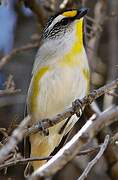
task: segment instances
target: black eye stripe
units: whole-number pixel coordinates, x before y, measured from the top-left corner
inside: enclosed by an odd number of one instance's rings
[[[69,23],[69,19],[67,18],[65,18],[61,20],[60,23],[62,25],[67,25]]]
[[[63,18],[63,19],[55,24],[54,27],[63,26],[65,26],[72,22],[72,18]]]

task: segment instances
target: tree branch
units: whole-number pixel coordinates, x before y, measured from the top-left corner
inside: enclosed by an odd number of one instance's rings
[[[14,150],[18,142],[20,142],[23,138],[24,133],[26,130],[28,124],[30,120],[30,118],[28,115],[21,123],[18,127],[18,128],[15,129],[12,134],[7,143],[1,148],[0,153],[0,163],[3,163],[6,158],[12,150]]]
[[[10,60],[10,59],[18,53],[28,50],[39,47],[39,43],[28,43],[28,44],[21,46],[23,47],[18,48],[14,48],[11,52],[0,59],[0,71]]]
[[[3,168],[7,168],[14,165],[19,164],[24,164],[31,161],[37,161],[48,160],[52,158],[54,156],[50,156],[46,157],[37,157],[23,158],[20,157],[20,158],[15,159],[12,157],[7,161],[4,163],[0,165],[0,170],[5,169]],[[101,145],[98,145],[98,146],[83,150],[78,153],[77,156],[86,155],[94,153],[100,149]]]
[[[11,95],[14,95],[20,93],[22,91],[20,89],[10,90],[6,90],[8,89],[4,90],[0,90],[0,97]]]
[[[37,157],[25,158],[19,159],[15,159],[11,161],[5,162],[5,163],[0,165],[0,170],[6,168],[7,168],[14,165],[18,164],[22,164],[32,161],[37,161],[48,160],[52,158],[52,156],[48,156],[50,157]]]
[[[90,161],[82,174],[78,179],[79,180],[84,180],[87,176],[91,170],[94,165],[96,164],[103,154],[107,147],[110,139],[110,136],[108,135],[106,135],[104,142],[101,146],[100,149],[98,153],[92,161]]]

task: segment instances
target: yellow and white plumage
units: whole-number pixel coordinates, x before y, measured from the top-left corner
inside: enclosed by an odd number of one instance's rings
[[[89,69],[88,62],[85,50],[83,44],[83,18],[78,19],[74,19],[72,23],[68,28],[67,32],[65,32],[64,36],[60,36],[60,38],[54,37],[56,38],[46,38],[38,51],[34,65],[32,78],[29,89],[28,96],[27,104],[28,108],[28,113],[32,115],[32,123],[36,122],[36,121],[41,119],[52,118],[57,114],[62,112],[70,106],[74,100],[78,98],[80,99],[84,97],[88,93],[89,79]],[[50,128],[49,129],[49,133],[48,137],[43,134],[37,133],[30,136],[31,148],[31,157],[42,157],[49,156],[56,146],[58,146],[63,136],[68,133],[70,129],[71,129],[78,119],[75,114],[69,121],[66,126],[64,130],[61,135],[59,132],[61,128],[66,121],[66,120]],[[64,18],[70,18],[76,16],[77,12],[76,9],[72,11],[68,11],[56,17],[48,28],[52,29],[56,23],[60,21]],[[32,163],[35,170],[42,165],[46,161],[37,161]]]

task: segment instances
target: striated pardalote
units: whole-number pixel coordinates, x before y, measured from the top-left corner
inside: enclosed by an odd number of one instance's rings
[[[33,69],[31,82],[29,88],[27,102],[28,112],[32,117],[31,125],[37,121],[48,118],[51,118],[67,109],[67,108],[71,106],[73,101],[77,98],[81,100],[88,92],[89,86],[89,69],[87,56],[85,50],[83,43],[84,32],[83,30],[84,26],[83,22],[84,20],[84,16],[87,12],[87,8],[82,8],[78,10],[69,10],[60,13],[50,18],[43,32],[41,40],[41,45],[36,56]],[[53,151],[59,144],[63,137],[67,134],[77,121],[78,119],[76,115],[71,117],[61,133],[60,132],[65,123],[67,119],[54,126],[49,129],[49,134],[47,135],[40,133],[33,134],[30,136],[31,150],[31,157],[45,157],[50,155]],[[43,165],[47,161],[34,161],[32,163],[34,170]]]

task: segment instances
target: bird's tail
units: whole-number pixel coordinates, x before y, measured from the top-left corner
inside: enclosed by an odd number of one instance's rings
[[[73,115],[69,120],[64,128],[64,129],[61,134],[54,128],[58,127],[57,128],[60,129],[59,127],[63,127],[61,126],[64,125],[64,122],[62,122],[59,124],[51,128],[50,128],[48,137],[42,134],[38,133],[37,133],[30,136],[31,149],[31,153],[30,158],[43,158],[47,159],[47,160],[43,160],[33,161],[27,165],[27,169],[29,169],[29,167],[33,166],[33,170],[35,170],[40,167],[44,164],[45,164],[49,158],[50,154],[54,151],[55,147],[57,147],[62,139],[64,135],[66,135],[71,129],[77,121],[78,119],[76,115]],[[56,134],[55,132],[56,130]]]

